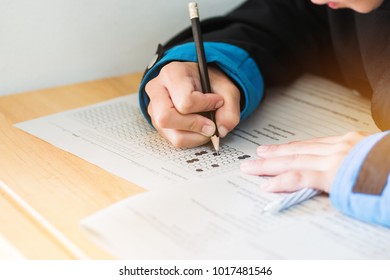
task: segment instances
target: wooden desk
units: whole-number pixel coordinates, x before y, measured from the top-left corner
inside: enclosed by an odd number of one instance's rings
[[[143,191],[140,187],[111,174],[77,157],[51,145],[14,127],[13,124],[54,113],[91,104],[113,98],[137,91],[141,77],[140,73],[125,76],[50,89],[0,97],[0,179],[21,197],[92,259],[108,259],[112,257],[94,245],[84,234],[79,227],[79,220],[117,201],[129,196]],[[27,259],[73,259],[71,255],[37,223],[32,219],[4,193],[0,191],[0,234],[7,238]]]

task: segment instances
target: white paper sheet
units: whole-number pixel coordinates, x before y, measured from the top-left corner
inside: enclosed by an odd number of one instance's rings
[[[332,208],[326,196],[320,196],[276,215],[263,214],[262,209],[270,201],[270,195],[261,192],[256,184],[249,183],[245,177],[238,177],[232,179],[213,181],[204,186],[195,185],[175,191],[156,191],[131,197],[118,203],[83,220],[82,225],[96,242],[115,256],[122,259],[390,259],[390,229],[366,224],[342,215]]]
[[[241,161],[254,156],[257,147],[262,144],[286,142],[301,139],[327,135],[335,135],[356,129],[372,131],[376,130],[369,113],[369,101],[353,96],[351,91],[318,78],[306,76],[288,89],[276,89],[268,94],[267,99],[255,113],[232,132],[228,137],[221,140],[220,156],[215,156],[211,145],[188,149],[176,149],[158,135],[145,120],[139,109],[137,95],[126,96],[97,104],[48,116],[17,124],[17,127],[54,145],[78,156],[110,172],[133,182],[146,189],[167,188],[177,185],[183,186],[187,183],[195,180],[204,181],[217,178],[223,178],[240,174],[238,167]]]

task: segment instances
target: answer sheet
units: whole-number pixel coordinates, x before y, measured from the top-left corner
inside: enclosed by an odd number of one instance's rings
[[[221,140],[220,155],[216,155],[211,144],[191,149],[176,149],[159,135],[147,122],[140,112],[137,95],[133,94],[78,109],[71,110],[16,124],[17,127],[112,173],[128,180],[148,190],[173,187],[177,185],[184,186],[189,182],[196,180],[203,182],[217,178],[223,179],[227,176],[236,176],[240,174],[239,165],[243,160],[255,157],[256,148],[261,144],[278,143],[329,135],[337,135],[354,130],[377,131],[370,115],[369,101],[353,95],[351,91],[322,79],[310,76],[305,76],[288,88],[280,88],[268,93],[267,97],[261,106],[248,120],[243,122],[227,137]]]

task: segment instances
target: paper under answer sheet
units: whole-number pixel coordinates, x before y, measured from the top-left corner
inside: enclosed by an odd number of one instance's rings
[[[173,191],[154,191],[128,198],[89,217],[82,221],[82,226],[95,242],[120,259],[322,259],[390,259],[390,229],[363,223],[343,215],[332,208],[326,196],[320,196],[276,215],[263,214],[262,210],[269,201],[269,197],[260,191],[257,184],[253,184],[243,176],[230,179],[214,181],[204,186],[196,184]]]

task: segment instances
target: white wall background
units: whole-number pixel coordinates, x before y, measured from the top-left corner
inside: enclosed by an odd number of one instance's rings
[[[68,84],[141,71],[143,70],[154,52],[158,43],[163,43],[177,32],[190,25],[187,6],[189,0],[31,0],[0,0],[0,95],[8,94]],[[201,19],[216,15],[223,14],[244,1],[241,0],[198,0]]]

